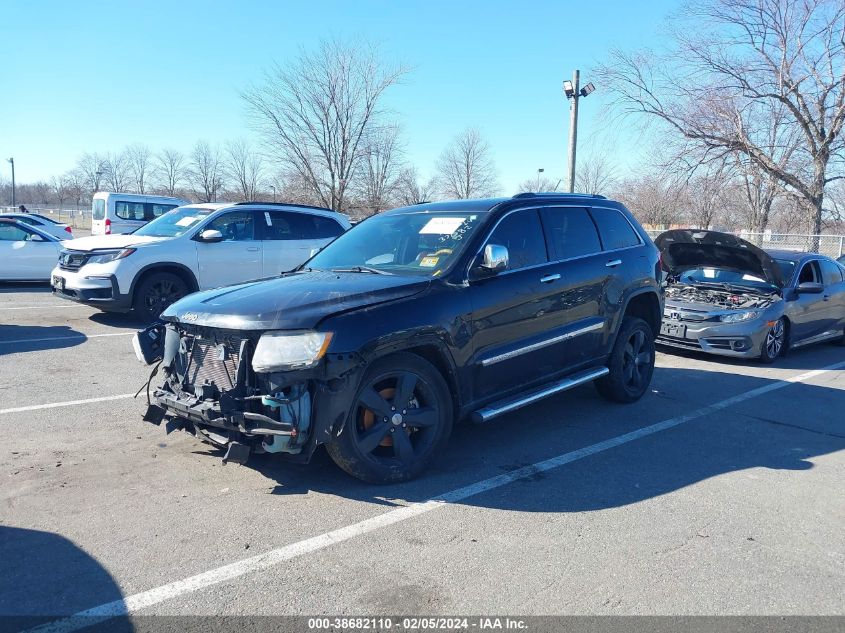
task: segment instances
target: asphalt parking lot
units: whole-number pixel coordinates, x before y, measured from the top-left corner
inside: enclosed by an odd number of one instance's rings
[[[141,422],[145,401],[131,398],[150,372],[135,360],[129,339],[137,323],[53,298],[45,286],[0,286],[0,412],[4,449],[0,454],[0,562],[0,615],[60,616],[83,612],[107,614],[123,605],[138,614],[641,614],[845,615],[845,348],[825,344],[793,353],[771,366],[660,353],[651,392],[636,405],[608,405],[589,385],[536,404],[486,426],[458,425],[446,453],[422,479],[404,485],[370,486],[347,477],[321,452],[307,467],[280,463],[269,456],[255,456],[248,466],[222,465],[218,452],[190,437]]]

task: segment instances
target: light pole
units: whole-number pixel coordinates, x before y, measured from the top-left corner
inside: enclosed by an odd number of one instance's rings
[[[537,185],[536,190],[539,194],[540,186],[540,175],[544,172],[544,168],[538,168],[537,173]]]
[[[270,185],[271,188],[273,193],[273,201],[275,204],[276,200],[276,186],[274,185]]]
[[[12,207],[16,207],[16,195],[15,176],[15,172],[14,157],[9,157],[8,161],[11,165],[11,174],[12,196]]]
[[[579,84],[580,80],[580,74],[579,70],[574,70],[572,81],[564,81],[563,86],[564,92],[567,98],[573,100],[570,109],[569,160],[568,189],[570,193],[574,192],[577,133],[578,105],[579,98],[588,96],[596,89],[592,82],[581,88]]]

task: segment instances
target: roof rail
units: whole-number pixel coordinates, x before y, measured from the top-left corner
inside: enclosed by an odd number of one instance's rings
[[[244,202],[239,202],[235,203],[235,206],[242,205],[256,205],[269,206],[290,207],[319,210],[335,213],[332,209],[317,206],[293,203],[279,202],[255,201],[246,201]]]
[[[597,194],[577,193],[559,192],[522,192],[524,193],[519,193],[513,196],[514,199],[538,197],[538,196],[549,197],[577,197],[597,199],[607,199],[604,195]]]

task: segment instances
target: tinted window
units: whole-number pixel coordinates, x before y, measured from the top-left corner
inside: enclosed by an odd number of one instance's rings
[[[20,218],[20,221],[27,224],[35,226],[42,226],[43,222],[38,221],[31,217],[23,217],[25,218]]]
[[[601,252],[599,237],[594,224],[586,209],[572,208],[547,208],[541,210],[542,221],[546,232],[550,257],[555,260],[564,259]]]
[[[542,263],[548,261],[544,237],[537,210],[526,210],[512,213],[506,216],[498,225],[488,240],[487,244],[496,244],[505,246],[508,250],[509,256],[509,269],[518,269]]]
[[[145,220],[145,204],[140,202],[115,201],[115,215],[119,218],[126,220],[141,221]]]
[[[31,239],[31,234],[27,231],[17,226],[4,224],[0,226],[0,241],[23,241]]]
[[[254,239],[254,215],[251,211],[241,212],[227,213],[213,220],[206,226],[204,230],[217,230],[222,233],[224,241],[246,241]]]
[[[843,279],[842,273],[840,267],[832,261],[821,260],[821,267],[825,285],[832,285],[841,282]]]
[[[623,214],[616,210],[610,209],[595,208],[590,211],[598,227],[604,250],[614,250],[637,245],[641,243],[638,235]]]
[[[265,229],[265,239],[272,240],[305,240],[328,239],[336,237],[342,233],[343,229],[338,223],[331,219],[309,214],[281,211],[263,211]]]
[[[799,274],[798,283],[822,283],[820,272],[817,261],[812,261],[804,264]]]
[[[101,199],[95,199],[92,203],[92,216],[94,220],[103,220],[105,216],[105,201]]]

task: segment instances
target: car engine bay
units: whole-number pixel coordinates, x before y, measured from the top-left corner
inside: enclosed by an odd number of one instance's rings
[[[667,301],[677,301],[696,304],[709,304],[721,309],[742,309],[765,308],[778,298],[777,293],[763,294],[756,292],[736,292],[728,290],[720,290],[679,283],[667,285],[665,296]]]

